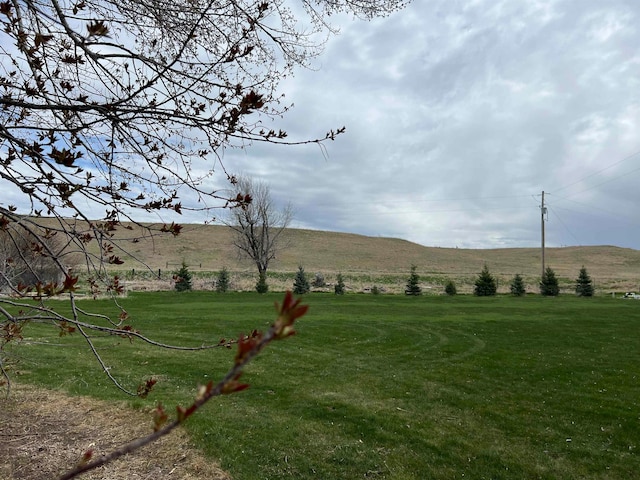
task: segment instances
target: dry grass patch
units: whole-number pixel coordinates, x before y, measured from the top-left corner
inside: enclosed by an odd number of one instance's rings
[[[151,428],[150,414],[132,410],[123,403],[106,402],[84,397],[70,397],[59,392],[21,385],[13,385],[9,397],[0,399],[0,479],[48,480],[54,478],[73,467],[87,450],[93,449],[95,456],[107,454],[118,446],[135,438],[149,433]],[[220,469],[217,464],[206,458],[192,445],[186,432],[179,430],[136,453],[83,475],[82,479],[95,480],[130,480],[134,479],[173,480],[230,480],[230,476]]]

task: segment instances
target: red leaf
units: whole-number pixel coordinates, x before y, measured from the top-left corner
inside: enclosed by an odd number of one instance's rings
[[[164,410],[161,404],[158,405],[153,411],[154,427],[154,431],[158,431],[168,420],[168,416]]]
[[[295,320],[305,315],[309,307],[308,305],[300,305],[301,299],[294,300],[291,291],[287,291],[281,307],[280,308],[276,301],[275,307],[279,314],[277,319],[273,326],[275,333],[275,338],[281,339],[295,334],[293,327]]]
[[[62,292],[72,292],[76,290],[76,285],[79,279],[79,277],[77,276],[73,277],[69,274],[65,274],[65,279],[63,283]]]
[[[242,363],[251,352],[255,349],[259,342],[262,338],[262,333],[254,330],[250,336],[245,336],[241,334],[238,340],[238,349],[235,357],[235,361],[236,365]]]
[[[222,394],[226,394],[235,393],[246,389],[251,385],[242,383],[241,384],[238,380],[242,374],[242,372],[237,375],[231,380],[226,383],[225,384],[222,389]]]

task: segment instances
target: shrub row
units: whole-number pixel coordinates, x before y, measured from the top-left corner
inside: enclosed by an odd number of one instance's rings
[[[292,289],[295,294],[302,295],[311,291],[311,287],[318,288],[327,287],[323,274],[315,273],[315,278],[310,282],[302,265],[300,265],[293,281]],[[477,296],[493,296],[497,294],[497,283],[496,279],[485,265],[475,280],[473,293]],[[558,280],[553,269],[547,266],[539,284],[539,293],[544,296],[557,296],[560,292]],[[595,290],[591,278],[583,265],[575,282],[575,295],[587,297],[593,296]],[[173,274],[175,289],[179,291],[191,290],[191,275],[186,264],[182,264],[180,269]],[[412,264],[404,291],[406,295],[417,296],[422,294],[420,279],[416,266]],[[215,283],[215,291],[223,293],[230,289],[230,278],[228,269],[224,268],[218,273]],[[517,273],[512,279],[509,286],[510,293],[515,296],[522,296],[527,293],[523,277]],[[255,289],[260,293],[268,293],[267,275],[264,273],[259,276]],[[334,286],[334,293],[340,295],[344,294],[346,290],[343,274],[339,273]],[[444,292],[448,295],[457,295],[457,287],[453,280],[449,280],[445,283]],[[375,285],[369,290],[374,294],[382,293],[384,289]]]

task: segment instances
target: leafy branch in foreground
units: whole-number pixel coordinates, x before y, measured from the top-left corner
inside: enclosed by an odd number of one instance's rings
[[[81,271],[92,295],[106,294],[117,298],[125,289],[112,269],[130,260],[152,270],[137,257],[135,245],[142,237],[180,234],[182,226],[171,219],[187,211],[211,222],[214,213],[225,207],[248,210],[253,200],[247,191],[236,191],[237,178],[223,162],[226,152],[259,143],[286,145],[325,144],[344,132],[344,127],[323,130],[309,137],[291,140],[286,132],[273,124],[289,111],[280,83],[320,54],[328,38],[336,32],[328,22],[335,13],[348,13],[367,19],[386,15],[405,6],[408,0],[302,0],[302,6],[290,0],[243,1],[159,0],[0,0],[0,245],[0,304],[11,310],[10,296],[44,298],[69,293],[78,283]],[[10,312],[0,316],[0,329],[7,331],[6,339],[14,338],[19,325]],[[55,316],[56,307],[41,308],[33,320],[40,321],[49,315],[62,326],[74,323]],[[142,224],[141,215],[168,218],[156,224]],[[5,357],[0,349],[0,367],[6,379]],[[87,326],[74,326],[84,336]]]
[[[127,323],[128,314],[116,301],[126,288],[113,269],[130,260],[151,271],[151,267],[137,258],[135,242],[161,234],[179,236],[182,226],[171,219],[187,211],[209,222],[218,208],[248,211],[253,199],[248,191],[234,191],[237,180],[224,163],[225,152],[259,143],[286,145],[315,144],[321,148],[346,130],[342,127],[321,130],[308,138],[289,139],[288,133],[274,124],[292,108],[285,103],[280,83],[321,54],[327,38],[336,32],[329,22],[333,14],[348,13],[368,20],[403,8],[410,0],[301,0],[219,1],[199,0],[0,0],[0,237],[0,268],[0,374],[9,383],[5,345],[18,341],[27,322],[52,324],[63,335],[79,332],[111,381],[126,393],[137,394],[119,384],[100,357],[90,334],[94,331],[152,342]],[[220,385],[204,388],[203,398],[237,386],[243,364],[268,343],[292,327],[276,323],[271,333],[241,339],[239,348],[246,354]],[[121,311],[113,318],[80,310],[75,301],[75,291],[86,289],[89,296],[108,295]],[[287,297],[279,318],[300,311]],[[70,299],[69,305],[46,300],[64,294]],[[144,395],[154,386],[150,379],[136,390]],[[143,224],[141,218],[161,218],[157,224]],[[266,292],[266,266],[261,277]],[[179,415],[186,418],[191,408]]]
[[[278,315],[276,320],[267,332],[263,333],[255,330],[249,335],[241,335],[238,340],[238,346],[233,365],[222,379],[216,385],[212,382],[199,387],[194,402],[188,407],[176,406],[176,418],[170,422],[162,405],[158,405],[154,412],[154,431],[145,437],[139,438],[98,459],[92,460],[93,452],[89,450],[85,452],[78,466],[60,477],[60,480],[68,480],[76,477],[82,473],[96,468],[135,451],[140,448],[168,434],[195,413],[213,397],[238,392],[248,388],[248,384],[240,382],[244,367],[273,341],[287,338],[295,333],[294,324],[296,320],[306,314],[308,305],[300,305],[300,299],[294,299],[291,292],[287,290],[282,305],[276,304]]]
[[[34,324],[38,323],[49,324],[58,329],[60,337],[79,332],[84,339],[103,371],[114,385],[123,392],[132,396],[146,396],[153,385],[148,381],[144,384],[138,385],[136,391],[131,390],[122,385],[104,362],[89,333],[94,332],[120,337],[130,340],[138,339],[152,346],[171,350],[196,351],[224,347],[229,348],[239,340],[221,338],[217,344],[196,346],[192,347],[167,344],[156,341],[144,335],[130,324],[126,323],[129,318],[127,311],[120,307],[121,311],[117,321],[108,316],[87,311],[78,307],[74,292],[64,289],[68,294],[71,307],[71,315],[66,315],[57,311],[46,305],[45,298],[39,298],[38,303],[23,301],[16,299],[4,299],[3,303],[11,307],[18,314],[13,314],[7,309],[0,305],[0,315],[5,317],[0,334],[0,359],[7,344],[21,340],[24,326],[28,323]],[[0,371],[4,379],[0,380],[0,384],[6,384],[9,390],[11,385],[10,377],[3,363],[0,361]]]

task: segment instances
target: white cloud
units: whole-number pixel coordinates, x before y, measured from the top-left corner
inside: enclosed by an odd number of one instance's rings
[[[366,23],[340,17],[342,34],[332,39],[312,70],[301,70],[281,85],[287,101],[296,104],[288,116],[273,125],[287,129],[290,140],[320,137],[329,129],[346,125],[347,132],[326,145],[328,156],[316,145],[280,148],[257,144],[244,151],[228,151],[224,161],[228,171],[258,176],[269,183],[278,201],[295,203],[299,227],[398,237],[429,245],[485,248],[535,246],[540,242],[540,192],[545,190],[550,211],[546,243],[551,246],[575,244],[612,244],[640,249],[640,222],[638,218],[640,167],[640,129],[640,3],[622,0],[463,1],[412,2],[404,11]]]
[[[548,220],[549,245],[606,243],[640,248],[640,223],[617,213],[639,203],[633,179],[638,180],[640,155],[600,173],[595,173],[640,149],[638,111],[640,104],[640,65],[635,47],[640,43],[640,6],[623,2],[556,2],[414,2],[403,12],[371,23],[345,22],[342,35],[332,40],[316,71],[302,71],[284,87],[296,107],[285,123],[292,137],[303,138],[323,133],[326,128],[346,124],[347,133],[328,146],[329,157],[325,160],[317,149],[293,149],[263,154],[264,148],[250,149],[251,163],[282,197],[288,197],[298,205],[298,224],[306,227],[395,236],[430,245],[484,247],[537,245],[540,240],[540,191],[550,192],[549,203],[559,213]],[[595,175],[569,189],[563,187],[591,174]],[[631,172],[599,187],[599,183],[627,171]],[[568,202],[583,202],[579,211]]]

